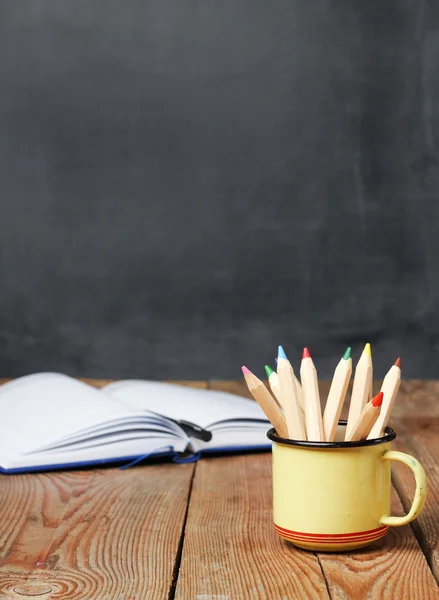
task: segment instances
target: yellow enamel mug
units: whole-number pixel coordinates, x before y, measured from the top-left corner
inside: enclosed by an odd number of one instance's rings
[[[401,526],[415,519],[422,509],[426,500],[427,488],[426,475],[421,465],[413,456],[400,452],[391,450],[391,441],[397,436],[389,426],[384,437],[354,442],[317,442],[297,441],[279,438],[273,428],[267,434],[273,443],[272,453],[273,469],[273,512],[275,529],[281,537],[304,549],[318,551],[345,551],[364,547],[384,536],[390,526]],[[416,482],[416,491],[412,506],[408,514],[402,517],[390,516],[391,500],[391,460],[403,462],[412,469]],[[346,421],[340,421],[339,430],[346,426]]]

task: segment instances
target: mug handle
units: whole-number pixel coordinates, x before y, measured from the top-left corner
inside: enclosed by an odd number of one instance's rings
[[[421,511],[425,503],[427,495],[427,481],[425,471],[417,459],[405,453],[397,451],[389,450],[383,454],[382,459],[387,460],[395,460],[406,464],[413,472],[416,483],[416,488],[413,502],[410,510],[408,514],[402,517],[392,516],[382,516],[381,521],[382,525],[395,526],[401,526],[406,524],[415,519]]]

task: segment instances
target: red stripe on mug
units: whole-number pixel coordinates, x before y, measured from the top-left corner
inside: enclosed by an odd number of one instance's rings
[[[284,537],[287,537],[293,539],[312,542],[317,541],[333,543],[347,543],[357,541],[372,539],[377,539],[381,537],[385,534],[387,530],[381,530],[378,532],[371,534],[352,536],[346,538],[322,536],[293,535],[277,530],[278,533]]]
[[[305,538],[290,536],[286,534],[278,532],[280,536],[289,541],[299,543],[308,543],[313,544],[317,543],[325,545],[327,544],[338,545],[344,545],[353,543],[366,542],[372,542],[381,538],[384,534],[364,536],[363,537],[353,538],[343,540],[339,539],[327,539]]]
[[[287,534],[277,531],[281,536],[290,539],[300,541],[312,542],[331,543],[349,543],[353,542],[371,540],[378,539],[383,536],[385,532],[381,532],[378,534],[370,534],[365,536],[361,536],[341,539],[339,538],[324,538],[300,536],[290,536]]]
[[[317,542],[321,544],[335,544],[333,545],[342,544],[348,544],[353,543],[370,541],[374,541],[381,538],[383,534],[377,535],[372,535],[363,537],[353,538],[347,540],[333,539],[314,539],[304,538],[289,536],[285,534],[280,534],[283,538],[294,542],[315,543]]]
[[[355,538],[348,540],[319,540],[313,539],[313,540],[297,538],[290,537],[283,534],[280,536],[287,541],[294,543],[303,543],[327,545],[342,546],[355,543],[372,542],[381,539],[382,535],[365,538]]]
[[[388,526],[382,526],[376,529],[342,534],[321,534],[297,532],[283,528],[275,524],[275,528],[278,533],[286,537],[300,541],[315,541],[331,543],[346,543],[358,541],[363,541],[377,539],[383,536],[388,531]]]
[[[293,535],[304,535],[308,536],[329,537],[338,537],[338,538],[354,536],[377,533],[388,529],[388,526],[384,525],[378,528],[374,529],[357,532],[350,532],[338,534],[336,533],[327,534],[313,533],[307,533],[290,530],[274,524],[277,529],[286,533]]]

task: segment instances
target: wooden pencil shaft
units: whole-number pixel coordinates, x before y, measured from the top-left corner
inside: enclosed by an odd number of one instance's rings
[[[302,387],[300,382],[296,376],[295,374],[294,377],[296,386],[297,396],[300,408],[302,412],[303,414],[304,412],[304,396]]]
[[[273,372],[270,376],[268,380],[269,382],[270,388],[273,394],[281,407],[283,408],[282,399],[282,397],[280,389],[279,379],[277,373]]]
[[[283,407],[288,429],[290,439],[302,440],[306,440],[305,428],[297,397],[297,391],[295,383],[294,371],[288,360],[282,358],[278,358],[278,365],[277,374],[278,374]]]
[[[304,412],[303,391],[300,382],[295,374],[293,369],[294,380],[295,382],[296,395],[300,408],[302,412],[302,416],[304,419]],[[278,393],[281,397],[279,379],[277,373],[273,372],[270,376],[269,380],[270,386],[272,390],[276,397]],[[278,400],[282,407],[282,398],[279,396]],[[272,377],[273,381],[274,387],[272,384]]]
[[[336,367],[327,400],[323,416],[323,425],[325,441],[332,441],[334,440],[340,416],[345,399],[352,371],[352,359],[345,360],[343,357]]]
[[[251,393],[273,426],[280,437],[287,438],[288,436],[288,430],[285,418],[276,402],[263,383],[255,377],[253,378],[245,376],[246,382]]]
[[[294,373],[294,380],[296,393],[296,397],[298,401],[300,412],[301,412],[302,422],[305,423],[304,409],[303,392],[302,387],[298,379]],[[280,396],[278,400],[282,407],[284,408],[282,404],[282,396],[280,390],[280,386],[278,383],[278,392]],[[273,393],[276,395],[276,391],[272,388]],[[276,375],[278,379],[278,375],[276,374]],[[279,381],[279,379],[276,380]]]
[[[368,439],[374,439],[380,437],[382,437],[389,422],[391,414],[399,389],[401,381],[401,370],[396,366],[392,366],[383,381],[381,389],[384,395],[381,411],[379,417],[368,435]]]
[[[304,394],[304,405],[306,425],[307,441],[324,441],[324,434],[318,383],[317,372],[311,358],[302,359],[301,372],[300,370],[302,387]]]
[[[357,422],[354,426],[349,434],[346,431],[345,441],[355,441],[359,440],[366,439],[368,435],[379,416],[380,412],[380,407],[374,407],[370,401],[363,410]]]
[[[264,385],[262,385],[252,391],[253,395],[272,424],[279,436],[284,438],[288,438],[288,427],[285,418],[277,404]]]
[[[350,406],[349,411],[346,435],[348,435],[356,424],[364,407],[370,399],[370,390],[372,386],[372,361],[370,356],[364,351],[357,365],[355,372]]]

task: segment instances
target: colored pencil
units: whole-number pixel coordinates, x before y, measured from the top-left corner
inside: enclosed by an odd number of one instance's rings
[[[256,377],[250,370],[243,366],[242,371],[249,390],[273,426],[279,436],[283,438],[288,438],[288,430],[285,418],[277,403],[265,386],[263,382]]]
[[[297,394],[299,405],[304,419],[304,395],[302,386],[300,382],[295,375],[295,379]]]
[[[304,394],[304,407],[307,436],[308,441],[324,441],[324,434],[322,417],[318,381],[317,372],[307,347],[303,351],[300,373],[302,386]]]
[[[265,365],[265,370],[270,387],[271,390],[279,405],[282,406],[282,401],[280,389],[279,379],[277,373],[267,365]]]
[[[334,439],[340,416],[345,399],[352,371],[352,366],[351,349],[349,346],[335,369],[324,412],[323,417],[323,425],[325,441],[333,441]]]
[[[306,440],[306,433],[305,426],[299,404],[296,384],[295,379],[294,370],[285,353],[281,345],[278,349],[277,373],[279,378],[280,390],[282,399],[281,403],[283,407],[288,429],[289,437],[295,440]]]
[[[372,439],[381,437],[385,434],[385,429],[388,424],[393,407],[401,382],[401,359],[398,358],[385,376],[381,389],[384,395],[382,408],[378,419],[368,435],[368,439]]]
[[[301,384],[294,372],[294,378],[296,386],[297,396],[299,403],[300,408],[302,412],[302,416],[304,419],[304,409],[303,390]],[[278,359],[279,358],[275,358],[276,363],[277,365]]]
[[[369,433],[373,427],[380,415],[381,406],[383,401],[383,392],[381,391],[370,401],[365,406],[357,422],[352,429],[352,431],[346,436],[345,441],[354,441],[366,439]]]
[[[371,347],[369,343],[370,359],[370,371],[369,378],[370,380],[369,395],[367,399],[367,402],[371,401],[373,398],[373,364],[371,352]]]
[[[361,356],[355,370],[354,380],[346,432],[346,436],[350,435],[360,416],[364,407],[369,400],[370,396],[370,392],[372,385],[372,365],[371,348],[368,342],[364,348]]]

